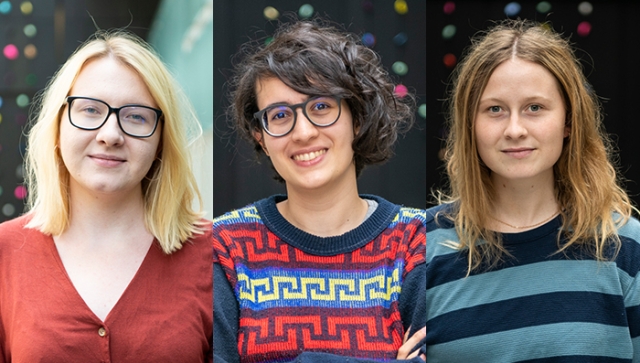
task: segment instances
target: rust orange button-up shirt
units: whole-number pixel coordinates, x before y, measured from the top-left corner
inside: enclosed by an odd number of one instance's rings
[[[25,216],[0,224],[0,363],[25,363],[150,362],[192,363],[212,361],[212,245],[211,228],[207,226],[205,235],[198,235],[172,255],[165,255],[155,241],[136,274],[116,304],[103,322],[91,311],[77,292],[67,275],[51,236],[45,235],[36,230],[23,228],[29,218]]]

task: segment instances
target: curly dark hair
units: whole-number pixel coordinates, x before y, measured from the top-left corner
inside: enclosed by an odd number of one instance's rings
[[[312,20],[300,20],[281,24],[276,31],[271,42],[265,45],[257,41],[245,43],[238,54],[242,59],[234,68],[234,76],[230,81],[230,105],[227,112],[235,130],[252,143],[258,155],[263,152],[259,143],[253,136],[254,131],[263,132],[259,123],[253,116],[257,111],[256,82],[260,79],[276,77],[292,89],[303,94],[319,96],[337,95],[346,100],[352,114],[354,130],[357,130],[352,146],[354,153],[356,176],[360,174],[365,165],[386,162],[393,154],[392,148],[399,133],[408,130],[414,121],[415,98],[411,93],[402,98],[395,95],[394,84],[389,75],[382,67],[379,55],[361,43],[356,35],[341,30],[319,17]],[[276,180],[283,180],[277,175]]]

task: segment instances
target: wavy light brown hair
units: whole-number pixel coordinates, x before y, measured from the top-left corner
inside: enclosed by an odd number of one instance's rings
[[[559,245],[559,253],[578,245],[599,260],[607,260],[616,256],[621,243],[616,233],[617,226],[626,222],[634,209],[626,193],[620,186],[616,171],[611,143],[603,128],[601,107],[598,99],[582,72],[582,68],[569,41],[553,31],[550,25],[518,20],[507,20],[474,37],[470,48],[452,76],[448,121],[449,131],[445,156],[450,185],[450,195],[440,198],[440,202],[452,202],[454,207],[449,217],[454,221],[459,240],[455,247],[460,250],[468,249],[468,273],[482,267],[492,268],[508,254],[501,242],[499,235],[486,228],[495,192],[490,179],[490,170],[482,161],[477,150],[474,122],[478,111],[479,101],[492,73],[498,65],[514,57],[539,64],[553,74],[559,84],[567,111],[566,122],[572,133],[565,139],[561,156],[554,166],[555,192],[560,205],[563,224],[557,240],[565,233],[566,243]],[[478,248],[480,238],[487,242],[482,248]],[[616,212],[620,217],[614,217],[611,212]]]
[[[262,135],[261,123],[252,116],[257,112],[256,80],[276,77],[295,91],[308,95],[322,96],[335,95],[345,99],[351,111],[356,134],[352,144],[357,176],[366,165],[386,162],[393,154],[393,147],[399,132],[407,130],[414,121],[415,97],[410,94],[401,98],[394,94],[395,84],[382,66],[379,55],[361,43],[355,34],[340,30],[326,21],[318,18],[307,21],[295,21],[281,24],[273,36],[273,40],[266,45],[258,41],[246,43],[238,54],[242,59],[233,70],[235,75],[230,81],[230,104],[227,113],[234,128],[253,145],[258,155],[264,151],[253,135],[256,131]]]

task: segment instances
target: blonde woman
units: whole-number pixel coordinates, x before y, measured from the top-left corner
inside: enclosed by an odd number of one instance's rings
[[[547,26],[531,22],[509,20],[476,37],[455,74],[450,99],[450,131],[446,156],[450,187],[449,195],[442,204],[427,211],[427,361],[432,362],[640,362],[640,282],[637,278],[640,267],[640,224],[631,216],[633,208],[626,193],[619,185],[608,139],[602,128],[602,117],[597,97],[588,83],[568,41]]]
[[[201,219],[201,211],[192,209],[192,200],[201,198],[188,164],[187,127],[196,121],[168,71],[148,45],[132,35],[122,32],[101,32],[81,46],[56,73],[40,98],[33,127],[29,133],[26,166],[28,173],[29,213],[0,226],[0,362],[210,362],[212,358],[212,257],[210,224]]]

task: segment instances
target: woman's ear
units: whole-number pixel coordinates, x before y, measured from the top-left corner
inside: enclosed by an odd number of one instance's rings
[[[254,139],[258,142],[267,156],[269,156],[269,154],[264,142],[264,140],[262,132],[258,131],[253,131],[253,135]]]

